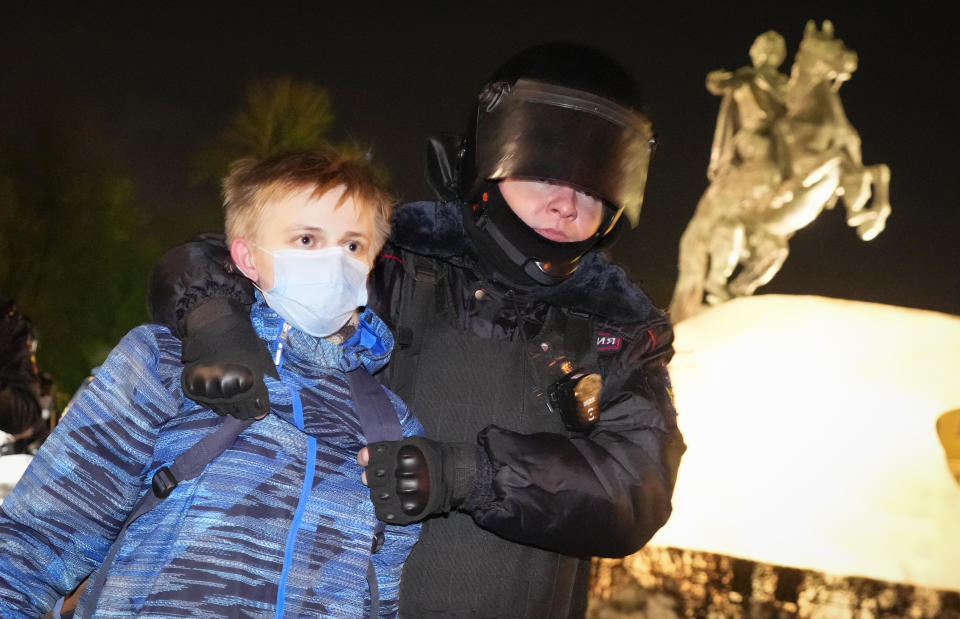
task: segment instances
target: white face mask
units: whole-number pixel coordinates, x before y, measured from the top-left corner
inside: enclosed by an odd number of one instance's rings
[[[316,337],[326,337],[335,333],[344,326],[358,307],[367,304],[366,282],[369,269],[365,263],[348,255],[342,247],[331,247],[319,250],[306,250],[288,249],[273,251],[261,250],[273,257],[274,285],[269,291],[261,290],[268,305],[295,328]]]

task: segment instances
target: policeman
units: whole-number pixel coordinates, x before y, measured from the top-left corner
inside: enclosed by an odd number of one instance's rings
[[[358,455],[379,518],[396,523],[424,520],[423,534],[405,566],[401,586],[402,617],[579,617],[585,614],[590,556],[624,556],[640,549],[667,520],[683,442],[677,427],[666,366],[673,353],[670,322],[603,252],[621,230],[637,223],[654,136],[634,80],[613,60],[590,48],[556,42],[522,51],[496,71],[478,95],[465,137],[443,136],[428,141],[428,178],[441,199],[404,205],[395,214],[391,238],[371,276],[370,304],[396,334],[397,348],[383,380],[405,399],[425,426],[426,438],[370,445]],[[261,414],[268,404],[261,378],[273,365],[242,313],[253,292],[224,268],[226,253],[216,238],[207,236],[170,251],[160,260],[151,285],[152,312],[184,340],[184,390],[222,413],[243,417]]]

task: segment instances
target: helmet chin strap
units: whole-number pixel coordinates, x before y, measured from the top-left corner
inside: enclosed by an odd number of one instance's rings
[[[557,262],[540,260],[526,256],[508,240],[493,221],[482,218],[477,222],[477,227],[488,234],[514,265],[518,266],[532,279],[538,283],[548,285],[558,284],[575,272],[579,261],[580,255],[569,260]]]
[[[565,243],[552,241],[543,237],[526,225],[513,211],[501,195],[497,182],[487,182],[481,201],[467,212],[467,217],[473,225],[473,235],[480,243],[482,251],[495,269],[512,282],[522,285],[537,284],[551,286],[560,283],[575,273],[581,257],[601,240],[603,232],[599,232],[584,241]],[[605,231],[608,226],[601,226],[601,230]]]

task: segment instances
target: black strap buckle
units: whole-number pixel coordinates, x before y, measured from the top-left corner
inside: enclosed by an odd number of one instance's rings
[[[152,481],[152,488],[153,492],[158,498],[163,499],[167,497],[178,485],[178,481],[168,467],[164,466],[155,472]]]
[[[385,538],[384,534],[382,530],[376,530],[372,542],[371,549],[371,553],[377,553],[384,544]]]

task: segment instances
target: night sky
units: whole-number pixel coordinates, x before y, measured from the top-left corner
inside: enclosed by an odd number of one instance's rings
[[[391,169],[398,192],[407,200],[431,197],[422,175],[424,138],[433,133],[462,131],[477,89],[498,64],[523,47],[552,40],[571,40],[596,46],[623,62],[643,84],[659,140],[639,226],[620,243],[614,254],[661,306],[667,305],[675,281],[678,240],[708,182],[705,175],[719,100],[704,89],[704,77],[712,69],[734,69],[749,64],[748,49],[755,36],[771,28],[785,36],[789,55],[781,70],[788,73],[807,19],[832,19],[838,36],[859,55],[859,69],[840,91],[848,118],[861,136],[864,162],[890,165],[892,214],[882,235],[866,244],[843,222],[843,208],[826,212],[791,240],[791,255],[780,274],[759,292],[820,295],[885,303],[960,314],[960,256],[956,248],[960,222],[958,195],[958,56],[953,23],[923,3],[898,3],[895,10],[881,10],[877,3],[733,3],[641,3],[560,2],[436,3],[273,2],[260,4],[204,2],[55,4],[5,1],[0,17],[0,129],[13,127],[53,97],[80,102],[107,135],[137,147],[127,151],[142,202],[154,210],[190,198],[186,184],[189,157],[217,134],[240,103],[246,82],[257,77],[287,75],[312,81],[330,90],[337,115],[337,135],[373,142],[376,156]]]

